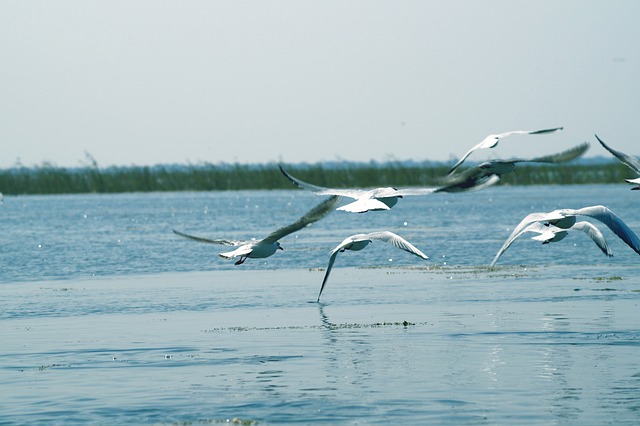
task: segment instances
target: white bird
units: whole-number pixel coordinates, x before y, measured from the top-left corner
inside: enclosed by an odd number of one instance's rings
[[[532,237],[533,240],[540,241],[544,244],[561,241],[568,235],[568,229],[564,229],[550,224],[546,226],[540,222],[533,222],[527,226],[514,236],[513,233],[498,252],[491,263],[490,267],[494,266],[499,258],[517,238],[527,232],[537,232],[539,235]],[[612,252],[606,240],[598,228],[589,222],[584,221],[574,223],[569,229],[582,231],[587,234],[601,250],[604,254],[610,257],[613,256]]]
[[[635,190],[640,190],[640,161],[635,157],[629,155],[616,150],[606,145],[596,134],[595,136],[602,146],[614,156],[621,162],[637,174],[639,177],[634,179],[625,179],[625,181],[636,186],[630,189]]]
[[[292,176],[284,170],[282,166],[279,166],[280,170],[288,179],[301,188],[309,190],[319,195],[336,195],[354,199],[355,201],[336,209],[356,213],[363,213],[369,211],[384,210],[388,210],[396,204],[399,198],[406,196],[426,195],[436,192],[438,188],[412,188],[398,189],[390,187],[377,188],[368,190],[364,189],[334,189],[317,186],[303,181]]]
[[[538,212],[527,215],[515,228],[499,252],[500,253],[505,250],[511,243],[526,227],[535,222],[540,222],[545,224],[549,224],[562,229],[569,229],[576,224],[576,216],[586,216],[598,220],[607,226],[621,239],[638,254],[640,254],[640,240],[637,236],[616,214],[606,207],[601,205],[597,205],[576,209],[561,209],[546,213]]]
[[[292,224],[280,228],[270,234],[261,240],[241,241],[221,239],[210,239],[187,234],[174,230],[172,231],[177,235],[200,242],[232,246],[239,247],[234,250],[229,252],[220,253],[219,256],[229,259],[241,257],[234,265],[240,265],[248,258],[265,258],[274,254],[278,249],[284,250],[280,245],[279,240],[286,236],[303,228],[321,219],[332,211],[340,201],[340,196],[333,196],[328,198],[316,206]]]
[[[513,131],[497,134],[491,134],[485,137],[481,142],[474,146],[461,157],[455,165],[450,168],[448,174],[452,174],[465,160],[470,154],[479,149],[494,148],[502,138],[517,134],[543,134],[555,132],[563,129],[563,127],[559,127],[557,128],[528,131]]]
[[[485,182],[484,186],[488,186],[497,182],[502,175],[514,172],[518,163],[546,163],[551,164],[568,162],[581,156],[587,151],[590,145],[587,141],[569,149],[558,153],[527,159],[522,159],[518,158],[509,160],[490,160],[464,170],[457,174],[451,174],[442,179],[446,185],[440,188],[435,192],[455,192],[456,188],[464,188],[471,185],[474,189],[481,189],[480,183]],[[494,180],[489,182],[490,177]]]
[[[354,251],[358,251],[363,249],[374,240],[381,240],[407,252],[415,255],[427,261],[429,257],[406,240],[398,235],[389,231],[379,231],[366,234],[358,234],[347,237],[346,239],[331,251],[329,261],[317,300],[318,302],[329,276],[338,253],[347,250]]]

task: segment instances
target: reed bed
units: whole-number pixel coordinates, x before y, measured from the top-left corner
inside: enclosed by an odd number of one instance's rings
[[[9,195],[34,194],[111,193],[161,191],[203,191],[292,189],[294,185],[280,173],[277,164],[214,164],[111,167],[103,168],[95,166],[64,168],[47,163],[37,167],[19,167],[0,170],[0,192]],[[446,175],[448,165],[435,163],[370,162],[366,163],[322,164],[298,164],[284,165],[289,172],[301,179],[320,186],[333,187],[368,187],[389,186],[400,187],[423,186],[437,186],[442,176]],[[624,178],[632,177],[629,170],[618,162],[611,161],[598,164],[527,165],[519,165],[515,173],[503,176],[500,185],[537,185],[621,183]]]

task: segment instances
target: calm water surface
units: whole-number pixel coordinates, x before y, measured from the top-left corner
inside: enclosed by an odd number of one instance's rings
[[[562,242],[543,246],[525,237],[515,242],[492,271],[486,267],[520,218],[531,212],[605,204],[640,233],[639,195],[624,185],[597,186],[499,187],[476,193],[403,198],[391,211],[357,215],[339,212],[281,241],[286,250],[264,260],[250,260],[238,267],[216,255],[225,248],[184,240],[171,233],[172,228],[213,238],[257,239],[301,216],[322,198],[300,191],[265,191],[9,197],[0,208],[0,337],[0,424],[217,424],[234,418],[261,424],[306,423],[345,424],[637,424],[640,420],[640,330],[637,311],[640,300],[640,257],[602,225],[615,257],[607,259],[585,235],[572,233]],[[389,229],[407,238],[431,257],[427,263],[378,241],[362,252],[340,254],[320,304],[315,302],[330,250],[350,234]]]

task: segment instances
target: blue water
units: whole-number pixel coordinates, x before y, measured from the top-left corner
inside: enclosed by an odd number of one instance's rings
[[[238,419],[259,424],[306,423],[343,424],[637,424],[640,420],[640,330],[637,313],[640,300],[640,257],[601,225],[615,256],[606,258],[586,236],[572,232],[564,241],[544,246],[525,237],[515,242],[502,256],[495,271],[486,268],[514,226],[529,212],[605,204],[640,233],[637,194],[623,184],[594,186],[498,187],[471,194],[440,194],[402,199],[391,211],[360,214],[334,212],[321,221],[280,241],[286,250],[264,260],[249,259],[240,267],[216,255],[226,248],[189,241],[174,235],[172,229],[214,238],[258,239],[305,213],[322,198],[300,191],[263,191],[6,197],[0,209],[0,424],[216,424]],[[431,257],[427,263],[378,241],[359,253],[340,253],[320,304],[315,302],[330,250],[350,234],[386,229],[402,235]]]

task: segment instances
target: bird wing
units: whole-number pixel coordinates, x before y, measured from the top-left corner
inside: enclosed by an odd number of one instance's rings
[[[325,286],[337,256],[338,255],[340,246],[339,246],[334,250],[333,250],[331,255],[329,261],[322,283],[318,296],[317,300],[318,302]]]
[[[200,242],[231,246],[239,246],[247,243],[245,241],[232,240],[222,239],[211,239],[203,237],[200,237],[188,234],[175,230],[173,230],[174,233],[185,238]]]
[[[453,173],[473,152],[479,149],[494,147],[497,142],[497,138],[489,139],[494,135],[491,135],[486,137],[483,141],[477,144],[470,149],[450,168],[448,172],[449,175]],[[491,145],[492,142],[494,145]]]
[[[532,213],[528,215],[516,226],[512,232],[512,236],[518,233],[531,224],[535,222],[544,222],[562,220],[565,216],[565,210],[560,211],[556,210],[551,212],[540,212]]]
[[[396,190],[394,195],[399,196],[413,196],[426,195],[434,193],[437,189],[438,188],[402,188]]]
[[[492,173],[488,173],[477,166],[468,169],[459,174],[448,176],[445,178],[443,186],[436,188],[435,192],[449,192],[453,193],[458,192],[468,192],[480,190],[496,184],[500,180],[500,176]]]
[[[614,149],[605,144],[596,134],[595,136],[602,146],[620,161],[635,172],[640,174],[640,160],[634,157],[621,152]]]
[[[640,240],[636,234],[612,211],[606,207],[601,205],[597,205],[574,210],[568,209],[561,210],[569,214],[588,216],[600,221],[610,228],[613,232],[638,254],[640,254]]]
[[[413,254],[427,261],[429,257],[409,242],[400,236],[392,232],[388,231],[379,231],[366,234],[366,239],[376,239],[381,240],[390,244],[409,253]]]
[[[625,179],[626,182],[637,185],[640,185],[640,178],[635,178],[637,179]],[[640,189],[638,188],[631,188],[634,189]]]
[[[353,202],[340,207],[337,210],[345,211],[355,213],[364,213],[370,210],[388,210],[391,208],[381,201],[377,199],[373,198],[363,198],[357,200]]]
[[[305,189],[309,190],[319,195],[333,195],[344,196],[344,197],[357,199],[368,191],[363,189],[338,189],[322,187],[311,184],[294,177],[285,171],[283,167],[279,165],[280,171],[292,182],[299,187]]]
[[[540,225],[532,225],[538,222],[543,222],[551,220],[558,220],[564,218],[564,215],[557,211],[552,211],[554,212],[546,213],[538,212],[527,215],[514,229],[511,234],[497,253],[490,265],[490,268],[494,266],[498,259],[507,248],[512,244],[514,240],[521,236],[525,232],[531,231],[540,233]]]
[[[567,162],[577,158],[581,156],[589,149],[590,145],[588,142],[584,142],[569,149],[558,153],[534,158],[526,160],[522,159],[516,161],[520,162],[559,163]]]
[[[498,139],[517,134],[528,134],[532,135],[537,134],[543,134],[555,132],[563,129],[563,127],[558,127],[556,128],[545,129],[539,130],[525,130],[511,131],[495,135],[494,136],[498,138]]]
[[[585,221],[576,222],[571,228],[582,231],[588,235],[601,250],[605,254],[610,257],[614,255],[613,254],[605,238],[598,228],[594,225],[589,222]]]
[[[526,232],[536,232],[542,235],[550,230],[547,227],[536,221],[531,221],[529,217],[540,215],[540,213],[534,213],[527,216],[514,230],[497,253],[490,265],[490,268],[494,266],[499,258],[510,246],[514,241]],[[547,240],[546,235],[544,239],[536,237],[533,239]]]
[[[306,213],[296,221],[291,224],[280,228],[270,234],[259,242],[271,243],[277,241],[282,238],[307,226],[312,223],[317,222],[331,212],[337,205],[340,201],[342,197],[335,195],[329,197],[317,205]]]

